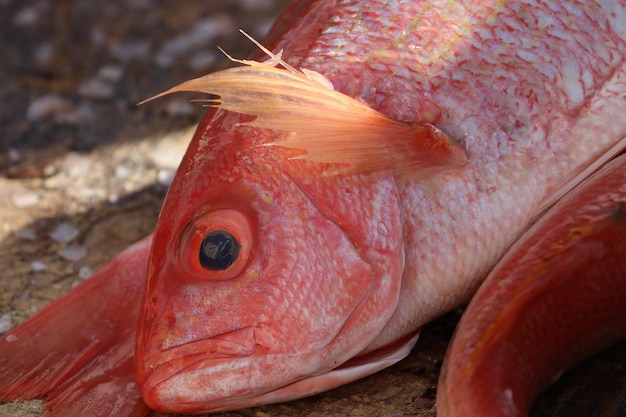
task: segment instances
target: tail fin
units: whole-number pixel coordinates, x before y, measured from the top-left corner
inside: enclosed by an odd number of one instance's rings
[[[84,282],[19,326],[0,338],[0,400],[31,399],[45,396],[48,416],[141,417],[146,415],[149,410],[141,398],[140,392],[134,381],[133,363],[135,336],[151,241],[151,237],[147,237],[128,248]]]

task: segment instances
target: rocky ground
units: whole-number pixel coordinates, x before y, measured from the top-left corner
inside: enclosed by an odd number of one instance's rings
[[[235,56],[245,57],[253,47],[236,32],[239,27],[261,39],[286,0],[177,1],[117,0],[98,2],[83,0],[0,0],[0,335],[92,273],[130,243],[149,233],[153,229],[165,191],[203,110],[182,96],[137,107],[135,103],[176,83],[229,65],[216,48],[217,43]],[[438,371],[458,313],[453,313],[426,328],[416,350],[409,359],[375,376],[328,393],[290,403],[221,414],[225,416],[433,416]],[[539,401],[534,416],[597,415],[626,416],[626,347],[622,345],[579,368]],[[33,417],[42,415],[38,401],[0,404],[0,416]]]

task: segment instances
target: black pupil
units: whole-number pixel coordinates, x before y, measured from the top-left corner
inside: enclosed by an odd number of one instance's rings
[[[218,230],[210,233],[206,236],[202,242],[199,253],[199,261],[203,268],[211,270],[225,270],[236,261],[240,250],[240,246],[236,239],[228,232],[222,230]]]

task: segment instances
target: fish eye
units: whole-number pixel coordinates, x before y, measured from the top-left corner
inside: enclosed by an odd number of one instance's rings
[[[251,257],[254,233],[251,226],[256,223],[249,216],[238,210],[225,208],[211,210],[199,213],[186,225],[181,234],[178,243],[178,255],[181,265],[188,274],[184,275],[190,279],[195,279],[219,281],[235,278],[245,269]]]
[[[205,269],[212,270],[224,270],[231,266],[237,259],[241,246],[233,235],[223,230],[216,230],[208,234],[203,240],[200,246],[199,255],[199,262]]]

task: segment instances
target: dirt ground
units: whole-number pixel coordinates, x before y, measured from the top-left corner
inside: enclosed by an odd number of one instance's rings
[[[137,102],[176,83],[229,65],[216,49],[218,44],[235,56],[245,57],[253,47],[236,32],[240,27],[260,39],[287,0],[176,1],[172,0],[110,0],[103,2],[80,0],[0,0],[0,335],[58,297],[128,245],[152,231],[168,183],[203,111],[182,97],[136,108]],[[459,313],[451,313],[426,328],[412,356],[392,368],[358,382],[308,399],[221,414],[225,416],[433,416],[438,372],[450,336]],[[539,400],[532,416],[626,416],[626,343],[589,361],[569,374]],[[31,417],[42,416],[39,401],[0,404],[0,416]]]

